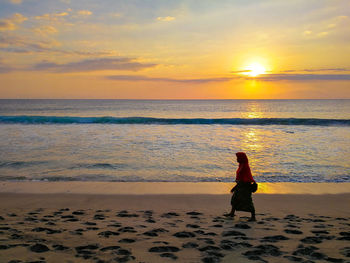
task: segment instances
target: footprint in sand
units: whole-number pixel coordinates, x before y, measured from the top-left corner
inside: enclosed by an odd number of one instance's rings
[[[350,259],[350,247],[345,247],[341,249],[340,252],[340,253],[346,257],[349,257]]]
[[[154,237],[154,236],[158,236],[158,233],[170,232],[169,231],[163,228],[158,228],[156,229],[150,230],[146,232],[143,233],[143,235]]]
[[[52,248],[53,246],[54,250],[59,251],[67,250],[71,248],[61,245],[53,245]]]
[[[46,245],[38,243],[37,243],[29,248],[32,252],[41,253],[46,252],[50,250]]]
[[[98,225],[94,222],[84,222],[86,223],[82,223],[82,224],[90,226],[93,226]]]
[[[184,248],[197,248],[199,245],[196,243],[192,242],[189,242],[185,243],[181,246]]]
[[[266,236],[261,239],[262,242],[268,242],[275,243],[280,241],[289,240],[289,238],[282,235],[277,235],[273,236]]]
[[[120,240],[117,242],[122,243],[133,243],[137,241],[135,239],[125,238]]]
[[[120,246],[106,246],[108,247],[104,247],[99,250],[102,251],[104,252],[107,251],[114,251],[120,249]]]
[[[238,231],[232,230],[230,231],[224,231],[222,234],[223,237],[236,236],[247,236],[243,233]]]
[[[175,255],[171,253],[167,253],[169,252],[160,254],[160,257],[164,257],[174,259],[172,260],[176,260],[178,257]]]
[[[97,234],[101,237],[109,238],[111,236],[116,236],[120,235],[120,233],[112,231],[108,231],[110,230],[106,231],[104,231]]]
[[[76,257],[81,257],[85,259],[89,259],[90,258],[97,253],[93,251],[96,250],[100,247],[96,244],[90,244],[88,245],[75,247],[76,253],[77,251]]]
[[[242,223],[238,223],[233,227],[240,229],[250,229],[251,228],[248,224]]]
[[[73,211],[72,214],[75,215],[85,215],[85,214],[84,210],[76,210],[78,211]]]
[[[254,247],[254,250],[251,250],[243,253],[243,255],[249,258],[249,257],[254,256],[272,256],[277,257],[282,255],[282,253],[279,248],[273,245],[259,245]]]
[[[163,253],[164,252],[178,252],[180,249],[174,246],[155,246],[157,247],[153,247],[149,249],[149,252]]]
[[[212,240],[214,239],[208,238],[197,238],[198,241],[204,241],[206,244],[213,245],[216,243]]]
[[[342,236],[336,239],[339,240],[350,241],[350,232],[340,232],[339,234]]]
[[[188,212],[185,214],[193,216],[204,215],[202,213],[194,211],[190,211],[192,212]]]
[[[62,231],[60,230],[56,230],[48,228],[38,227],[33,229],[30,231],[35,232],[45,232],[47,234],[51,234],[62,233]]]
[[[200,226],[195,224],[187,224],[186,227],[191,228],[196,228],[194,229],[200,228]]]
[[[192,232],[183,231],[181,231],[183,232],[178,232],[173,235],[174,236],[180,238],[188,238],[197,236]]]
[[[246,242],[237,242],[230,240],[222,240],[220,244],[220,247],[225,250],[234,250],[234,249],[242,247],[243,248],[247,248],[252,247],[252,245]]]
[[[133,228],[135,227],[131,227],[127,226],[128,227],[123,227],[118,229],[118,232],[127,233],[134,233],[138,232]]]
[[[299,230],[293,229],[285,229],[284,231],[285,233],[298,235],[303,234],[303,232]]]
[[[128,213],[128,211],[126,210],[124,210],[119,212],[115,215],[118,217],[127,217],[125,218],[139,217],[139,215],[137,214],[132,214]]]
[[[122,225],[119,223],[115,223],[107,225],[109,227],[113,227],[120,228]]]
[[[94,220],[104,220],[106,218],[105,215],[101,214],[95,214],[94,216]]]

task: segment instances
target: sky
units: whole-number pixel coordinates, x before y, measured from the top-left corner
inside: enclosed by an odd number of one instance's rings
[[[217,0],[44,0],[0,0],[0,98],[105,99],[317,99],[350,98],[350,0]]]

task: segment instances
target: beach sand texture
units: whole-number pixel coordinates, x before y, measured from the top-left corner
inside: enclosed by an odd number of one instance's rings
[[[254,200],[257,212],[257,222],[248,222],[249,213],[238,212],[234,219],[227,219],[221,215],[229,209],[230,195],[213,194],[131,195],[73,194],[0,193],[0,262],[224,262],[350,262],[350,194],[297,195],[287,194],[254,194]]]

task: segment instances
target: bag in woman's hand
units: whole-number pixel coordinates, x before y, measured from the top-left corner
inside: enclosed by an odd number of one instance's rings
[[[250,186],[252,194],[253,193],[255,193],[256,192],[258,188],[258,184],[255,182],[253,182]]]

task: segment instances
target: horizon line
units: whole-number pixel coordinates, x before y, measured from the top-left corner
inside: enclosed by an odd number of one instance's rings
[[[0,100],[107,100],[105,101],[110,100],[110,101],[114,100],[135,101],[188,101],[216,101],[243,100],[350,100],[350,98],[296,98],[282,99],[276,98],[257,99],[253,98],[249,99],[155,99],[157,98],[151,99],[124,99],[126,98],[121,99],[117,99],[95,98],[0,98]]]

